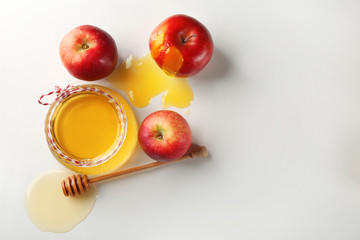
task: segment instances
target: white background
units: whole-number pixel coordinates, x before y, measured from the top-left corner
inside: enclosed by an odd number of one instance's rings
[[[360,32],[360,0],[271,0],[197,1],[191,0],[171,1],[167,0],[157,1],[136,0],[126,1],[64,1],[3,1],[0,5],[0,164],[0,239],[147,239],[195,240],[240,239],[295,240],[299,239],[356,240],[360,239]],[[68,233],[58,234],[41,232],[34,227],[24,210],[24,195],[29,184],[39,173],[51,169],[63,169],[62,165],[55,160],[48,149],[43,132],[45,116],[48,108],[37,103],[38,98],[58,85],[64,87],[68,84],[84,84],[69,75],[61,63],[58,52],[59,43],[67,32],[81,24],[92,24],[109,32],[116,41],[121,60],[131,55],[140,56],[148,52],[148,38],[154,27],[167,17],[177,13],[184,13],[199,19],[211,32],[215,45],[214,57],[203,72],[189,80],[195,95],[194,103],[189,107],[190,115],[185,114],[185,109],[175,109],[187,119],[193,131],[194,142],[208,146],[210,153],[209,159],[181,162],[137,174],[99,185],[99,197],[90,216]],[[146,109],[134,109],[140,123],[147,114],[162,108],[158,98]],[[139,164],[149,161],[139,148],[127,166]]]

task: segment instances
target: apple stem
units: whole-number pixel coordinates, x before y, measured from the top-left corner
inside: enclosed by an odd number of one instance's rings
[[[184,39],[182,39],[182,44],[184,44],[190,39],[197,36],[197,34],[194,34]]]
[[[82,49],[85,50],[89,48],[89,44],[88,46],[85,42],[82,46]]]
[[[163,134],[161,132],[157,132],[155,135],[155,139],[156,138],[160,140],[164,139],[163,138]]]

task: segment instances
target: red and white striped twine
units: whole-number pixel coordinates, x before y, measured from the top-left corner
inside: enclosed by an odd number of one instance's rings
[[[69,88],[73,87],[73,86],[69,84],[66,88],[63,88],[65,89],[58,87],[60,86],[55,86],[55,90],[50,92],[46,94],[44,94],[38,99],[38,103],[42,105],[51,105],[51,103],[43,102],[42,101],[42,100],[44,97],[52,95],[52,94],[56,94],[57,97],[62,93],[69,90]]]

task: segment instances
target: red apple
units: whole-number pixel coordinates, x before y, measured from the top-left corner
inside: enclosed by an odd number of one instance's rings
[[[179,77],[187,77],[195,75],[203,69],[210,60],[213,52],[213,43],[211,35],[205,26],[195,19],[189,16],[183,15],[175,15],[166,19],[157,26],[150,35],[149,44],[152,56],[160,68],[164,70],[167,74]]]
[[[173,111],[165,110],[161,110],[152,113],[144,119],[139,129],[138,136],[139,143],[141,147],[148,156],[153,159],[162,162],[167,162],[179,159],[182,156],[187,152],[192,142],[192,136],[190,128],[186,120],[179,114]]]
[[[89,25],[82,25],[69,32],[62,40],[60,44],[60,56],[64,65],[71,75],[79,79],[91,81],[100,79],[106,77],[112,73],[116,66],[118,58],[117,48],[114,39],[105,31],[97,27]]]

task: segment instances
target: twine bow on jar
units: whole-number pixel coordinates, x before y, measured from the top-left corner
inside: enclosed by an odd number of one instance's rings
[[[54,91],[52,91],[46,94],[40,95],[42,96],[38,99],[38,103],[42,105],[51,105],[51,103],[45,102],[42,101],[43,98],[49,96],[53,94],[56,94],[57,98],[58,97],[65,92],[68,92],[70,88],[74,87],[73,86],[69,84],[66,88],[60,88],[59,86],[55,86],[55,87]]]

